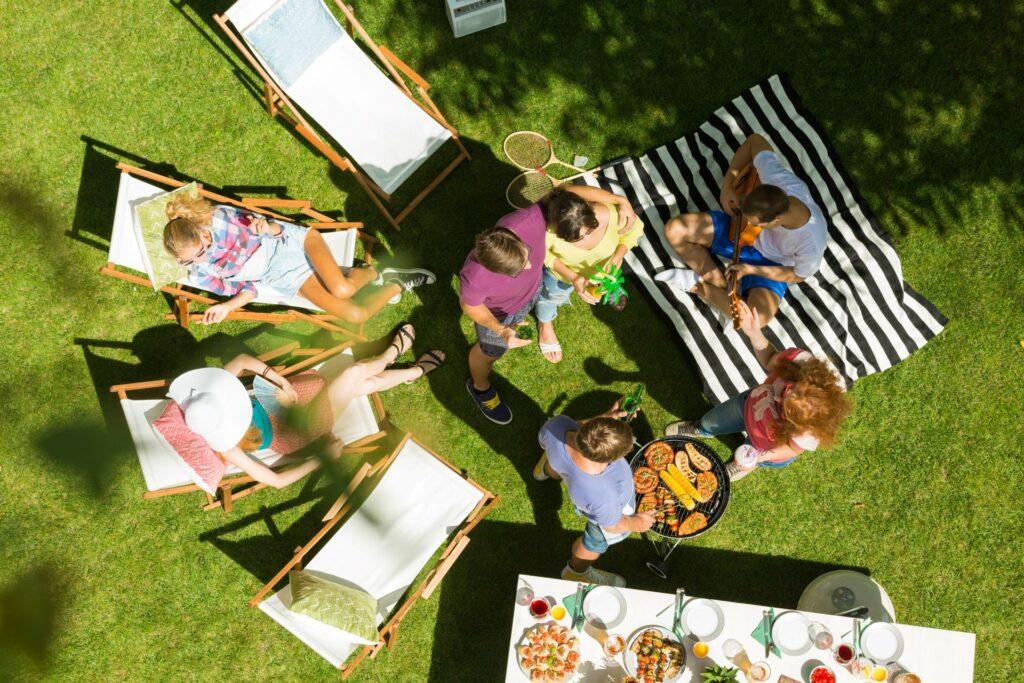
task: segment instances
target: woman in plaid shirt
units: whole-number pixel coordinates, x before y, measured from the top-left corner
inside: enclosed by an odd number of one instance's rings
[[[227,205],[215,205],[202,198],[175,197],[167,207],[168,222],[164,230],[164,245],[169,254],[189,269],[189,284],[230,298],[205,310],[204,323],[219,323],[232,311],[246,305],[258,295],[289,298],[301,295],[320,308],[348,322],[363,323],[389,302],[397,302],[403,292],[435,281],[434,275],[425,269],[384,269],[380,275],[371,265],[341,271],[322,236],[317,230],[288,223],[269,221],[262,216]],[[351,298],[368,285],[373,289],[357,302]]]

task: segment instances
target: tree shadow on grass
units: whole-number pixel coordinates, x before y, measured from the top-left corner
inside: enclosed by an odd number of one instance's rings
[[[788,72],[811,110],[817,112],[857,179],[901,233],[915,226],[938,233],[971,223],[976,188],[991,187],[1006,230],[1017,234],[1023,221],[1021,174],[1024,156],[1005,142],[1024,137],[1019,109],[1024,87],[1014,67],[1024,62],[1024,25],[1013,3],[941,2],[819,5],[801,2],[744,3],[737,0],[701,5],[686,3],[625,3],[603,0],[574,3],[524,2],[513,8],[505,25],[455,40],[439,6],[414,0],[399,0],[377,28],[387,32],[424,74],[441,73],[437,84],[457,116],[479,117],[498,107],[540,119],[519,126],[549,131],[555,141],[598,152],[592,158],[634,154],[692,131],[715,109],[772,73]],[[546,87],[558,105],[539,108],[537,96]]]
[[[7,576],[0,585],[0,669],[8,680],[36,680],[47,671],[54,641],[62,626],[62,620],[71,592],[71,582],[63,569],[50,563],[35,563]]]
[[[444,580],[440,590],[429,680],[434,681],[478,680],[503,680],[514,610],[521,609],[514,602],[518,574],[555,577],[562,566],[560,560],[580,531],[485,520],[471,533],[472,541]],[[828,571],[845,568],[867,573],[865,569],[784,557],[682,545],[671,560],[669,580],[663,580],[648,572],[642,562],[649,557],[648,542],[634,537],[615,545],[602,559],[602,567],[624,574],[631,588],[666,592],[665,605],[671,605],[674,588],[682,585],[690,595],[744,603],[794,608],[802,591],[812,579]],[[552,596],[561,601],[567,594]]]

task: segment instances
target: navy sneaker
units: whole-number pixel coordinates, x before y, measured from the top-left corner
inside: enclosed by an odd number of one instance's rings
[[[504,425],[508,424],[512,421],[513,415],[511,409],[505,404],[501,400],[496,391],[492,386],[483,392],[478,392],[473,385],[472,377],[467,380],[467,389],[470,395],[486,418],[498,424]]]

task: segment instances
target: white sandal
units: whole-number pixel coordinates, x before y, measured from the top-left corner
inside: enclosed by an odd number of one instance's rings
[[[561,355],[562,353],[562,348],[559,341],[554,343],[548,343],[538,342],[539,349],[545,359],[552,363],[559,363],[562,359]],[[552,360],[546,356],[549,353],[558,353],[559,357],[558,360]]]

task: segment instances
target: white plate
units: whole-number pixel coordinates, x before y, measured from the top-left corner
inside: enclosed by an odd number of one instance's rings
[[[898,628],[892,624],[884,622],[872,622],[862,630],[860,642],[861,648],[865,655],[878,662],[886,663],[898,660],[903,653],[904,645],[904,639]]]
[[[676,642],[676,637],[671,633],[667,627],[655,625],[651,625],[638,628],[626,639],[626,649],[622,655],[625,668],[627,673],[631,676],[635,676],[637,669],[637,659],[631,650],[634,641],[639,638],[642,633],[652,629],[658,631],[662,634],[664,640],[669,641]],[[681,666],[678,674],[670,678],[663,679],[666,683],[670,683],[678,680],[686,670],[686,651],[684,646],[680,646],[683,666]]]
[[[712,640],[720,634],[724,625],[724,613],[721,607],[714,601],[701,598],[696,598],[685,602],[681,610],[680,621],[681,628],[683,632],[704,640]]]
[[[806,652],[812,645],[808,630],[811,622],[807,616],[799,612],[793,611],[784,611],[777,615],[772,623],[771,630],[771,636],[774,644],[783,654],[797,656]]]
[[[626,611],[626,602],[623,594],[614,587],[606,586],[599,586],[589,591],[584,599],[583,608],[583,613],[587,621],[596,627],[611,630],[619,626],[625,617]]]

